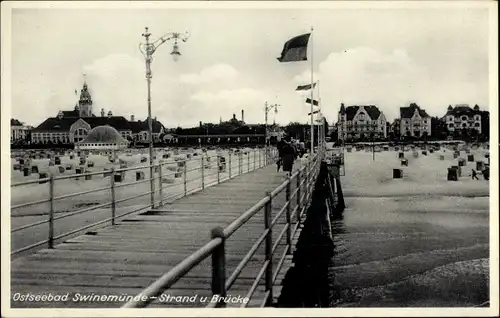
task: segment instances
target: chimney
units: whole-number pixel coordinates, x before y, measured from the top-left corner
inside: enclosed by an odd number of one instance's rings
[[[133,115],[130,116],[130,121],[134,122],[135,120],[135,116]]]
[[[105,116],[105,112],[103,108],[101,110],[101,117],[104,117]]]
[[[236,115],[234,113],[233,115],[233,119],[236,119]]]
[[[112,117],[112,112],[110,111],[108,111],[108,117]]]
[[[241,113],[241,121],[244,122],[244,111],[242,108]]]
[[[202,121],[199,122],[199,127],[202,127]]]

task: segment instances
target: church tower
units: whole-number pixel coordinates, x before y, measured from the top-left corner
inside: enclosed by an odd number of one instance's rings
[[[92,117],[92,104],[93,104],[91,96],[88,90],[87,84],[85,79],[83,86],[81,90],[80,98],[78,103],[79,107],[79,113],[80,117]]]

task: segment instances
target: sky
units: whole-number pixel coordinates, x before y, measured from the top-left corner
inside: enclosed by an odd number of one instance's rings
[[[147,25],[154,40],[169,32],[190,32],[189,41],[178,43],[182,57],[176,62],[170,57],[173,42],[166,42],[154,53],[152,65],[153,74],[151,92],[153,117],[157,117],[167,127],[189,127],[198,125],[199,121],[218,123],[220,118],[227,121],[234,113],[239,120],[244,109],[246,123],[264,123],[264,102],[280,105],[278,113],[269,113],[269,121],[285,125],[292,121],[307,122],[310,109],[305,100],[311,94],[295,92],[296,86],[311,82],[311,61],[315,81],[320,79],[313,98],[320,96],[323,114],[330,123],[335,122],[341,103],[348,105],[376,104],[390,121],[399,116],[399,108],[415,101],[432,116],[443,116],[449,104],[477,104],[483,109],[489,109],[489,12],[484,7],[416,8],[344,8],[338,6],[292,8],[231,6],[226,8],[205,6],[185,8],[152,7],[139,9],[65,8],[13,9],[11,17],[11,116],[35,127],[48,117],[56,116],[59,110],[72,110],[78,99],[74,90],[80,91],[85,77],[94,101],[93,113],[99,116],[102,109],[127,118],[145,119],[147,115],[147,89],[145,75],[145,60],[138,47],[144,39],[141,35]],[[277,61],[285,42],[295,36],[309,32],[314,25],[313,35],[308,47],[308,61],[283,63]]]

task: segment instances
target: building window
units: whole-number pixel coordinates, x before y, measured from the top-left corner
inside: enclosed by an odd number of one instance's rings
[[[88,133],[89,132],[85,129],[83,128],[79,128],[75,131],[74,136],[74,142],[79,142],[83,140],[84,140]]]
[[[464,115],[464,116],[461,117],[462,121],[466,121],[468,118],[468,117]]]

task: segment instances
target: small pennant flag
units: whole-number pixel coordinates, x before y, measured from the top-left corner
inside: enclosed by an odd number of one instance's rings
[[[77,95],[77,90],[75,88],[75,95]]]
[[[313,85],[309,84],[305,85],[299,85],[296,89],[296,91],[306,90],[310,90],[310,89],[315,87],[316,85],[316,83],[311,84]]]
[[[288,62],[303,61],[307,61],[307,49],[308,41],[311,33],[307,33],[293,38],[286,42],[282,51],[281,56],[277,58],[279,62]]]
[[[318,106],[319,105],[317,100],[314,100],[313,103],[314,106]],[[306,103],[311,104],[311,100],[312,99],[308,98],[306,99]]]
[[[316,114],[320,112],[321,111],[317,110],[315,112],[314,110],[312,114]],[[311,114],[312,113],[308,113],[309,117]]]

